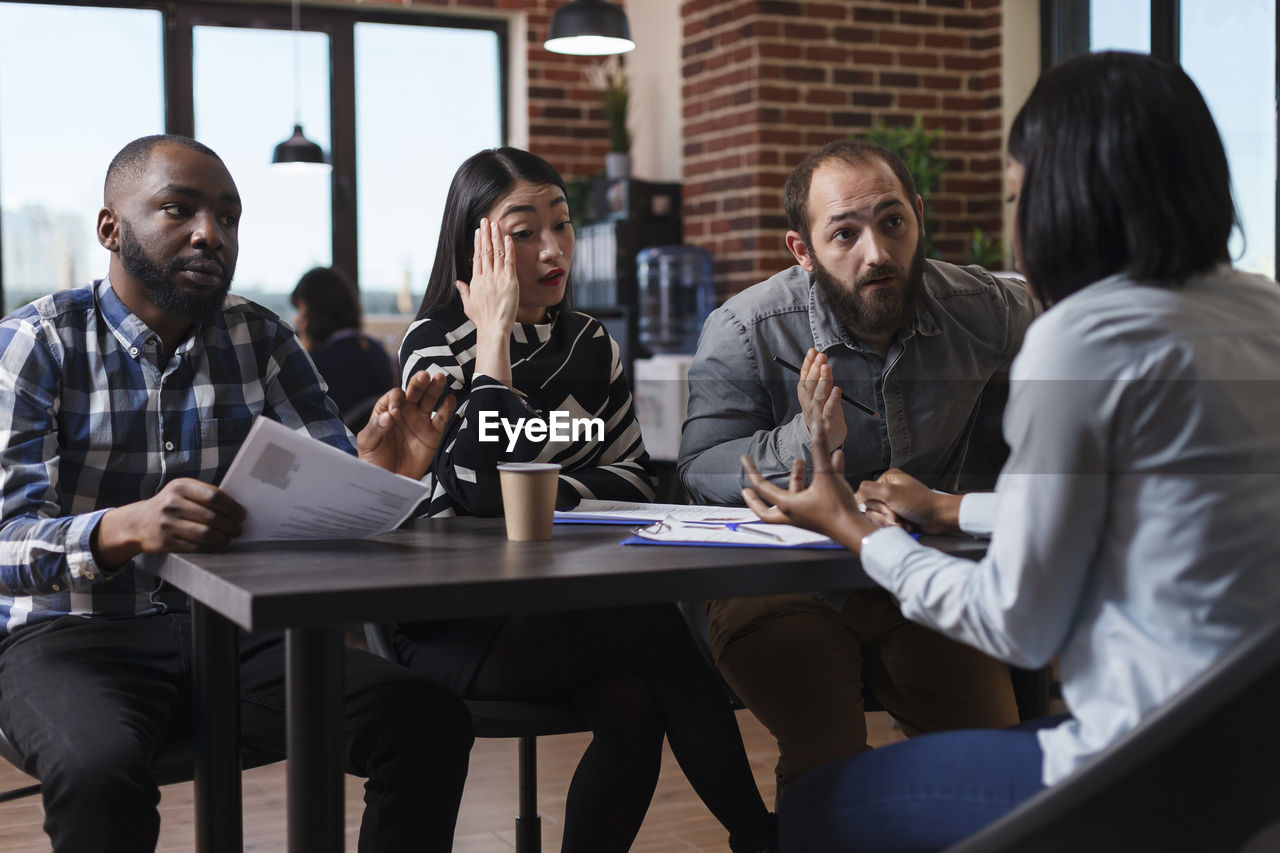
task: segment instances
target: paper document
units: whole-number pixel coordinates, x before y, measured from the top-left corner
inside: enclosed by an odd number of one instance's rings
[[[559,523],[638,524],[648,523],[669,519],[681,521],[705,521],[724,522],[757,521],[757,516],[747,507],[694,506],[671,504],[592,500],[583,500],[572,510],[555,512],[555,521]]]
[[[739,523],[688,522],[669,519],[636,529],[635,536],[623,541],[624,544],[704,545],[761,548],[840,548],[844,547],[825,536],[789,524]]]
[[[317,539],[362,538],[397,528],[429,494],[425,484],[383,469],[260,415],[255,421],[220,486],[247,511],[240,542]]]

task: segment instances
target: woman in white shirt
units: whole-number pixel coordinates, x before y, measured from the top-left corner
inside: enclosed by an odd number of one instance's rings
[[[836,475],[844,460],[815,435],[813,484],[807,487],[798,461],[788,491],[774,487],[749,468],[748,502],[762,517],[818,529],[860,554],[866,574],[896,595],[906,616],[1018,666],[1041,667],[1057,654],[1068,715],[1005,731],[957,731],[924,736],[826,766],[797,781],[781,802],[782,847],[789,852],[942,850],[1089,762],[1253,629],[1275,617],[1280,589],[1280,289],[1274,280],[1231,269],[1227,245],[1235,220],[1226,155],[1209,110],[1190,78],[1177,66],[1145,55],[1106,53],[1072,59],[1043,75],[1010,131],[1008,183],[1016,208],[1015,249],[1028,282],[1048,310],[1031,326],[1014,365],[1004,428],[1012,452],[993,495],[937,494],[896,470],[854,492]],[[991,533],[991,548],[980,563],[944,556],[876,516],[931,532]]]

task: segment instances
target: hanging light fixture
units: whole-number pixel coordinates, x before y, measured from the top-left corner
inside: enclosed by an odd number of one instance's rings
[[[549,51],[565,54],[580,55],[605,55],[625,53],[635,49],[635,43],[631,40],[629,24],[622,8],[605,0],[573,0],[557,10],[552,18],[544,46]]]
[[[292,0],[292,20],[294,39],[294,87],[295,121],[292,135],[275,147],[272,162],[274,168],[297,170],[328,170],[330,166],[321,147],[305,137],[301,122],[301,71],[300,48],[300,0]]]

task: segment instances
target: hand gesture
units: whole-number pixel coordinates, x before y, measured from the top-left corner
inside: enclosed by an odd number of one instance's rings
[[[514,325],[519,305],[519,283],[516,271],[514,245],[511,236],[502,234],[497,223],[484,218],[475,233],[471,283],[457,281],[456,285],[462,300],[464,313],[476,325],[478,336],[494,335],[502,339],[504,346]]]
[[[788,488],[784,490],[767,481],[747,456],[740,457],[752,488],[743,488],[742,493],[747,504],[764,522],[792,524],[824,534],[856,552],[860,551],[861,538],[876,529],[877,525],[860,512],[852,489],[843,477],[844,455],[839,449],[832,455],[824,420],[818,419],[811,440],[814,480],[805,488],[805,465],[802,459],[794,459]]]
[[[912,526],[927,534],[941,534],[959,531],[958,515],[961,496],[934,492],[922,483],[899,469],[889,469],[876,480],[860,483],[855,499],[866,506],[867,514],[883,517],[900,526]]]
[[[815,348],[809,348],[802,365],[796,391],[806,425],[812,441],[820,423],[825,431],[829,447],[840,448],[843,444],[848,433],[843,411],[840,390],[834,383],[833,375],[826,355],[818,353]]]
[[[181,478],[168,482],[154,497],[109,510],[101,518],[92,535],[92,549],[96,560],[105,567],[119,566],[140,553],[194,552],[224,545],[240,534],[245,514],[243,508],[219,488],[196,479]]]
[[[451,394],[435,409],[445,391],[447,377],[442,373],[429,376],[425,370],[412,375],[406,390],[392,389],[380,398],[373,408],[368,424],[355,438],[359,457],[387,470],[419,480],[429,469],[455,406],[455,399]]]

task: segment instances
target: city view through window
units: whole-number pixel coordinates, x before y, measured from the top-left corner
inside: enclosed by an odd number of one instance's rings
[[[55,289],[80,285],[106,274],[108,254],[97,243],[94,230],[106,167],[114,153],[132,138],[164,130],[162,15],[154,10],[53,6],[0,2],[0,218],[5,312]],[[367,314],[412,313],[420,300],[435,252],[440,218],[449,181],[463,159],[481,149],[502,144],[499,38],[493,31],[377,23],[355,24],[358,248],[361,294]],[[297,115],[309,139],[330,150],[329,37],[322,33],[234,27],[195,26],[192,33],[195,136],[215,150],[228,165],[245,205],[234,290],[292,320],[288,296],[300,275],[311,267],[332,264],[331,175],[271,169],[273,147],[289,135]],[[113,52],[111,90],[125,95],[104,99],[86,57],[101,55],[103,43],[128,44],[131,49]],[[301,80],[295,105],[294,80],[295,47]]]

